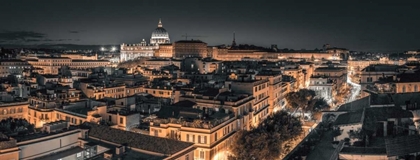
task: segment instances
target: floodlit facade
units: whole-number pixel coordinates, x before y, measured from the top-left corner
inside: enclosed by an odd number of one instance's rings
[[[150,44],[147,44],[147,43],[144,38],[140,43],[136,44],[126,44],[124,43],[120,45],[120,62],[122,62],[135,59],[142,57],[151,57],[155,56],[155,51],[157,51],[162,54],[158,54],[159,57],[172,57],[172,50],[170,44],[169,46],[170,41],[169,34],[163,27],[161,20],[159,20],[158,27],[153,31],[151,35]],[[163,46],[162,50],[159,50],[161,44],[168,44]]]

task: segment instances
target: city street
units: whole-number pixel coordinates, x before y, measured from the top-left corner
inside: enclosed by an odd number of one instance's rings
[[[351,96],[349,96],[348,100],[347,98],[347,103],[350,102],[351,102],[357,99],[357,97],[360,93],[361,89],[361,86],[360,85],[355,83],[351,81],[350,77],[348,75],[347,79],[347,83],[352,86],[351,92]]]

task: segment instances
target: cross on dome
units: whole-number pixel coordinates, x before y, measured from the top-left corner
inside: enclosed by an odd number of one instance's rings
[[[158,27],[163,27],[160,17],[159,20]]]

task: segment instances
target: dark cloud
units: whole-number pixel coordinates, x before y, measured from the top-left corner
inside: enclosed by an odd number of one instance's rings
[[[35,42],[44,41],[41,39],[26,39],[23,41],[28,42]]]
[[[35,41],[40,39],[46,37],[46,34],[41,33],[37,32],[29,31],[0,31],[0,40],[3,41],[18,41],[20,40],[25,41],[29,40],[30,41]]]
[[[58,39],[55,41],[71,41],[73,39]]]
[[[75,34],[80,33],[80,31],[69,31],[69,33]]]

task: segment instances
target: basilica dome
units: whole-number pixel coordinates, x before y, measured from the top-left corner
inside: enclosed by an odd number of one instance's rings
[[[169,33],[164,29],[162,23],[160,19],[158,25],[158,26],[152,33],[150,41],[151,44],[155,45],[157,44],[170,43]]]

